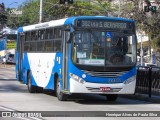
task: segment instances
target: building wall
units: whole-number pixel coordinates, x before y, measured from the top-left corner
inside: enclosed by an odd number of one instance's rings
[[[0,51],[0,56],[4,56],[8,53],[15,54],[15,49],[12,49],[8,50],[4,50]]]

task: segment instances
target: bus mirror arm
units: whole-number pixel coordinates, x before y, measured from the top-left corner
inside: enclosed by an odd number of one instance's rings
[[[24,32],[21,32],[20,35],[23,36],[24,36]]]

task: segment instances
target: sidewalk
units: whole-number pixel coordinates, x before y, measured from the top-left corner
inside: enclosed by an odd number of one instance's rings
[[[13,64],[4,64],[0,63],[0,68],[11,68],[16,66]]]
[[[158,96],[152,95],[150,99],[148,94],[144,94],[136,93],[133,95],[118,95],[121,97],[130,99],[139,100],[150,102],[155,103],[160,103],[160,96]]]

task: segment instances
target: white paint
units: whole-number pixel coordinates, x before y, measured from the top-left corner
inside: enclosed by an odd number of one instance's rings
[[[130,94],[134,94],[135,88],[136,80],[135,80],[132,82],[126,85],[124,83],[112,84],[108,84],[92,83],[86,82],[83,84],[76,81],[71,78],[70,79],[70,84],[71,82],[70,87],[70,92],[73,93],[90,93],[103,94],[107,94],[106,92],[92,92],[87,89],[87,87],[96,88],[104,87],[117,88],[123,88],[118,92],[108,92],[108,94]]]
[[[51,22],[46,22],[38,24],[31,25],[27,26],[24,26],[23,29],[24,32],[27,31],[33,30],[40,29],[40,28],[36,28],[36,26],[44,26],[41,28],[46,28],[51,27],[61,26],[64,25],[65,20],[66,22],[66,17],[65,19],[55,20],[49,21]],[[45,26],[46,24],[46,27]]]
[[[82,78],[86,78],[86,74],[84,74],[83,73]]]
[[[32,72],[32,74],[34,78],[37,85],[42,87],[46,87],[48,84],[50,79],[51,73],[52,75],[52,70],[54,65],[55,57],[56,53],[28,53],[27,56],[28,54],[29,65],[30,63],[30,68]]]

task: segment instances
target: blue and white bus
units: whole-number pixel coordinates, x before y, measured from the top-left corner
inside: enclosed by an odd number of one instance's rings
[[[55,90],[58,99],[61,101],[67,100],[67,97],[73,93],[82,94],[88,93],[105,95],[109,101],[116,101],[118,94],[134,94],[136,81],[136,46],[137,42],[135,28],[135,21],[123,18],[114,18],[103,16],[79,16],[77,17],[73,17],[57,20],[21,27],[18,30],[18,35],[16,57],[16,75],[17,79],[21,81],[27,85],[29,92],[33,93],[41,91],[43,89],[48,89]]]

